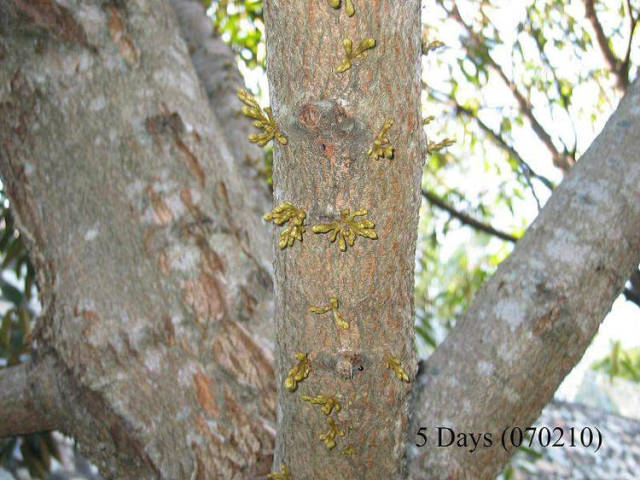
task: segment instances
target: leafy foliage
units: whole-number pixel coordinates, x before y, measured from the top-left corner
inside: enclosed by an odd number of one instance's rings
[[[585,15],[583,2],[549,0],[524,2],[424,0],[426,25],[423,45],[442,40],[445,46],[434,52],[427,51],[425,59],[425,114],[437,118],[426,128],[429,138],[453,137],[458,140],[456,145],[429,157],[422,185],[456,210],[515,237],[520,237],[562,178],[563,173],[579,158],[601,127],[623,92],[616,88],[616,72],[612,72],[603,58],[590,21]],[[417,333],[426,352],[431,350],[465,309],[484,279],[511,250],[509,242],[489,237],[482,231],[473,231],[453,215],[425,201],[420,230],[416,279]],[[611,46],[619,57],[623,58],[628,45],[637,45],[628,28],[630,14],[626,1],[596,2],[597,14]],[[634,77],[639,56],[631,53],[629,79]],[[630,2],[634,20],[638,19],[638,2]]]
[[[622,349],[620,341],[616,341],[612,343],[610,354],[604,358],[591,364],[594,370],[605,372],[613,381],[613,378],[622,378],[633,382],[640,383],[640,347],[626,349]]]
[[[250,69],[265,68],[265,53],[263,41],[264,25],[262,18],[262,0],[206,0],[202,2],[211,12],[216,32],[228,43],[234,48],[243,64]]]

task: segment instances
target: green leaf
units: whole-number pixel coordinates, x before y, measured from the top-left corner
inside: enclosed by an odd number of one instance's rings
[[[0,290],[3,298],[17,306],[21,304],[23,299],[23,293],[17,288],[5,280],[0,276]]]

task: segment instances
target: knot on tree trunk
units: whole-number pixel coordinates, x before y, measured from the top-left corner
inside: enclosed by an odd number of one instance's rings
[[[339,165],[345,170],[368,149],[373,139],[372,127],[361,121],[336,100],[321,99],[303,103],[297,110],[298,114],[295,121],[296,130],[300,132],[300,141],[320,147],[319,153],[331,162],[333,166]]]
[[[300,112],[298,118],[300,125],[305,129],[311,132],[321,134],[329,134],[333,136],[339,136],[343,137],[351,133],[355,126],[355,121],[340,104],[332,100],[318,100],[318,101],[306,103],[300,108]]]

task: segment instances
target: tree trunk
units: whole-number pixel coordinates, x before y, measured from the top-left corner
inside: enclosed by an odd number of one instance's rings
[[[265,0],[265,17],[267,33],[267,71],[275,116],[289,143],[276,146],[274,158],[274,206],[288,201],[305,211],[307,228],[302,242],[281,250],[276,247],[275,273],[278,400],[279,405],[276,465],[286,464],[294,478],[334,479],[339,471],[340,478],[403,479],[409,386],[384,365],[387,357],[396,357],[411,378],[416,367],[413,343],[413,275],[422,167],[426,152],[420,106],[420,4],[419,0],[357,2],[354,17],[330,7],[326,1],[300,2]],[[325,235],[313,233],[311,226],[340,219],[342,210],[367,209],[367,218],[376,223],[377,241],[360,236],[344,252]],[[335,71],[345,56],[343,39],[352,39],[354,48],[365,38],[374,38],[377,45],[342,74]],[[387,135],[395,149],[394,159],[371,159],[367,153],[387,119],[395,121]],[[293,393],[283,386],[291,368],[297,363],[296,352],[308,354],[312,371]],[[301,396],[332,396],[340,403],[341,411],[326,417],[318,407],[301,400]],[[350,327],[346,330],[335,323],[330,312],[322,316],[308,311],[310,306],[328,305],[331,297],[337,298],[339,311]],[[317,437],[330,429],[329,420],[346,433],[332,450]],[[278,245],[280,231],[276,231],[273,242]]]
[[[259,338],[247,329],[269,310],[271,288],[270,273],[259,245],[268,232],[252,209],[253,181],[239,170],[244,163],[234,157],[193,68],[173,10],[167,1],[114,3],[69,1],[66,9],[53,1],[31,2],[14,0],[1,4],[0,16],[3,20],[0,50],[0,173],[38,272],[43,314],[38,326],[36,361],[52,365],[52,385],[44,385],[33,375],[27,383],[47,419],[42,428],[56,427],[74,436],[106,478],[245,478],[268,472],[272,456],[275,388],[270,354],[259,345]],[[22,409],[33,408],[33,402],[25,402]]]

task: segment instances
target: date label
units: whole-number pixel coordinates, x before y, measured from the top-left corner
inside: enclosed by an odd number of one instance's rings
[[[598,427],[549,427],[545,426],[533,427],[526,427],[510,426],[499,432],[463,432],[457,431],[449,427],[439,426],[433,428],[419,427],[416,433],[415,446],[419,448],[433,446],[443,448],[451,447],[464,449],[470,453],[474,453],[480,449],[492,448],[498,446],[508,452],[521,447],[533,448],[537,447],[546,448],[591,448],[598,453],[603,443],[603,436]]]

